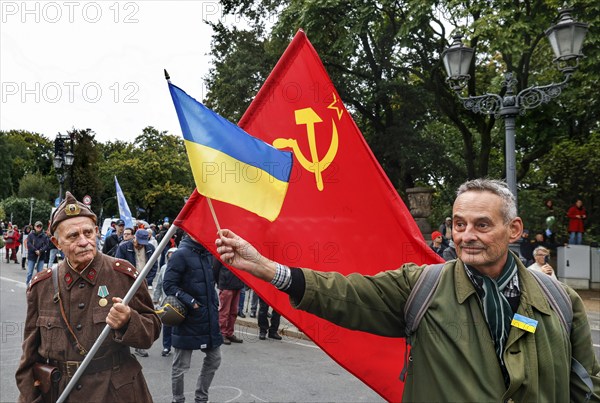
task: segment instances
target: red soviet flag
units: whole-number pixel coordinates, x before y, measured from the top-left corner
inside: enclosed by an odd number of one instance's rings
[[[348,274],[356,272],[372,275],[384,270],[395,269],[407,262],[430,263],[440,260],[425,243],[413,219],[370,150],[362,135],[342,103],[316,52],[303,32],[299,30],[239,123],[247,132],[281,149],[293,151],[294,159],[289,188],[279,217],[272,222],[233,205],[212,201],[222,228],[229,228],[252,243],[264,256],[287,265]],[[388,401],[401,401],[403,387],[399,375],[403,365],[405,345],[404,339],[383,337],[342,328],[309,314],[291,308],[287,295],[272,286],[245,273],[236,271],[238,275],[272,306],[300,329],[337,362],[368,385]],[[215,254],[216,228],[205,198],[195,191],[175,222]],[[240,176],[236,180],[256,180],[248,173],[223,171],[215,174]]]

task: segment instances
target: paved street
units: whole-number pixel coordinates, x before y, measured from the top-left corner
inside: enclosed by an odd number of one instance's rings
[[[311,342],[285,336],[284,341],[259,341],[255,329],[240,326],[237,335],[245,340],[243,344],[222,347],[223,359],[210,391],[210,399],[214,401],[231,402],[300,401],[323,402],[343,401],[364,402],[384,401],[377,394],[334,362]],[[0,267],[0,314],[2,342],[0,346],[0,402],[15,402],[18,396],[14,375],[21,353],[22,336],[26,307],[24,278],[26,274],[16,264],[1,262]],[[159,339],[152,347],[149,358],[138,358],[143,366],[147,382],[156,402],[170,402],[171,396],[170,382],[171,358],[160,357],[162,346]],[[201,367],[203,354],[199,351],[194,353],[190,373],[186,377],[186,401],[193,401],[193,391],[197,375]]]
[[[305,401],[316,402],[339,401],[365,402],[382,401],[380,397],[334,362],[311,342],[286,336],[283,341],[259,340],[250,320],[243,320],[237,330],[237,335],[245,340],[243,344],[222,347],[223,361],[211,388],[211,400],[236,402],[247,401]],[[0,267],[0,320],[1,324],[0,365],[0,402],[14,402],[17,397],[14,375],[21,353],[22,334],[26,310],[24,278],[26,273],[17,264],[1,262]],[[171,357],[166,358],[159,356],[162,348],[159,338],[150,351],[150,358],[138,358],[142,364],[149,386],[156,402],[169,402],[171,397],[170,384],[170,371]],[[193,386],[201,365],[203,353],[195,352],[190,373],[186,378],[187,401],[193,401]],[[600,360],[600,312],[591,312],[589,316],[593,334],[596,355]]]

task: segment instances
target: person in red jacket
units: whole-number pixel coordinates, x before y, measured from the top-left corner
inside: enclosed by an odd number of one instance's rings
[[[9,263],[9,260],[13,260],[15,264],[18,263],[17,258],[17,249],[20,245],[19,240],[20,234],[16,225],[14,226],[9,225],[7,230],[3,237],[4,239],[6,250],[6,262]]]
[[[587,217],[586,211],[584,207],[581,199],[577,199],[574,205],[570,207],[567,213],[567,217],[569,218],[568,231],[570,235],[569,238],[569,244],[578,245],[582,245],[582,240],[584,229],[584,221]]]

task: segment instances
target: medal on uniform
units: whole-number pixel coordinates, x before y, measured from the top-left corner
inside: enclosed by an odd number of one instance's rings
[[[108,302],[106,298],[109,294],[107,287],[108,286],[102,285],[100,285],[98,291],[98,295],[100,298],[99,302],[99,306],[103,307],[107,305]]]

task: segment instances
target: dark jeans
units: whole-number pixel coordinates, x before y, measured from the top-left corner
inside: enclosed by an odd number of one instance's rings
[[[172,336],[172,328],[173,327],[164,325],[162,326],[163,334],[162,340],[163,348],[166,349],[171,350],[172,344],[171,340]]]
[[[245,292],[246,294],[245,287],[241,289],[239,302],[238,307],[238,313],[242,313],[244,309],[245,294]]]
[[[256,314],[258,303],[259,298],[257,293],[256,293],[253,289],[252,292],[250,304],[250,311],[252,315],[256,315]]]
[[[273,310],[269,326],[269,319],[267,316],[269,305],[260,298],[259,299],[258,325],[260,329],[260,333],[266,333],[273,334],[277,333],[280,323],[280,314]]]

